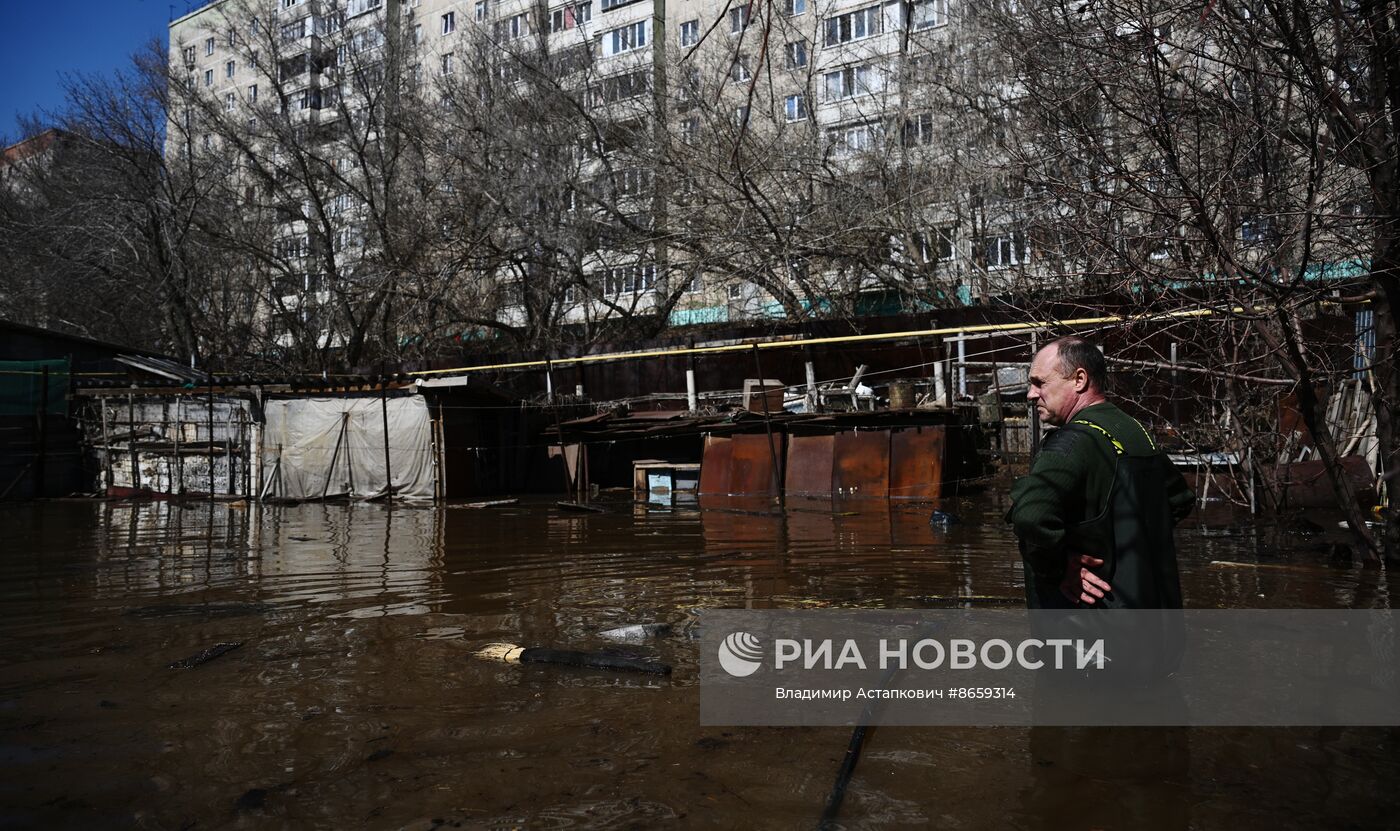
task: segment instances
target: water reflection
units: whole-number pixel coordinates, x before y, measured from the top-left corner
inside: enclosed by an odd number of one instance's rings
[[[963,520],[949,528],[929,526],[927,505],[713,500],[656,504],[604,500],[605,514],[565,513],[546,500],[485,509],[321,504],[237,507],[201,503],[49,503],[3,508],[7,545],[0,566],[0,652],[7,670],[0,682],[0,787],[5,821],[18,825],[341,824],[426,827],[443,818],[472,826],[647,826],[675,821],[731,827],[810,825],[818,815],[848,736],[845,730],[705,729],[698,726],[694,644],[685,634],[698,609],[716,607],[946,607],[960,597],[1020,598],[1020,575],[998,497],[989,495],[941,506]],[[924,729],[874,732],[844,813],[861,826],[1177,828],[1184,825],[1257,827],[1333,825],[1385,827],[1400,806],[1396,732],[1380,730],[1189,730],[1189,756],[1164,734],[1077,743],[1027,730]],[[1282,537],[1228,515],[1181,532],[1184,589],[1192,607],[1321,607],[1390,605],[1386,571],[1348,566],[1325,555],[1331,538]],[[675,665],[671,680],[482,663],[466,653],[488,640],[577,648],[621,648]],[[597,637],[605,628],[647,621],[672,623],[674,636],[620,647]],[[245,646],[193,671],[166,670],[167,663],[231,640]],[[1084,812],[1080,800],[1096,786],[1137,804],[1125,812]]]

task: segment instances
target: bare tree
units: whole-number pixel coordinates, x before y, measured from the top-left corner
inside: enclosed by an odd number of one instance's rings
[[[988,10],[983,24],[1001,53],[1016,58],[1007,76],[1001,105],[1014,116],[1004,144],[1009,173],[1023,181],[1037,248],[1049,254],[1041,263],[1081,295],[1112,291],[1122,302],[1144,306],[1206,304],[1223,321],[1200,346],[1228,376],[1263,360],[1286,380],[1355,535],[1368,551],[1380,551],[1340,462],[1341,449],[1326,420],[1327,395],[1358,370],[1350,360],[1355,331],[1328,332],[1320,323],[1336,312],[1338,300],[1366,302],[1375,319],[1376,349],[1361,370],[1371,382],[1384,472],[1395,471],[1397,441],[1393,306],[1396,291],[1397,153],[1393,113],[1400,56],[1394,3],[1213,2],[1189,7],[1142,0],[1049,1]],[[1390,521],[1383,547],[1396,552],[1400,526]]]
[[[7,168],[0,194],[0,240],[12,279],[24,279],[28,286],[6,290],[6,317],[66,328],[80,333],[167,351],[196,360],[240,346],[238,316],[213,305],[219,281],[196,266],[209,244],[200,229],[211,205],[212,182],[189,169],[168,168],[162,155],[167,105],[163,50],[154,44],[133,57],[132,65],[109,76],[73,76],[65,81],[65,104],[59,112],[43,114],[28,130],[39,135],[42,124],[55,127],[48,148]]]

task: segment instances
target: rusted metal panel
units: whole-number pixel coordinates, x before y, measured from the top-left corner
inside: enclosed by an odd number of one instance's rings
[[[833,471],[833,482],[836,494],[848,498],[887,498],[889,494],[890,474],[890,432],[882,429],[878,430],[838,432],[835,436]]]
[[[787,459],[785,489],[786,493],[790,495],[820,497],[831,497],[833,484],[833,454],[835,442],[834,435],[800,435],[791,437]]]
[[[741,434],[732,437],[732,450],[730,492],[736,494],[768,495],[777,496],[776,487],[781,480],[774,475],[773,462],[783,458],[785,451],[785,436],[781,434],[772,434],[770,447],[770,437],[765,434]]]
[[[940,497],[946,430],[943,426],[929,426],[890,431],[890,460],[889,495],[891,499],[933,500]]]
[[[715,494],[724,495],[729,493],[732,476],[732,438],[707,435],[703,451],[699,490],[700,494]]]

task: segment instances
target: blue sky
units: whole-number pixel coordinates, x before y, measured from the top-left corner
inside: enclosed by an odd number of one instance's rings
[[[45,108],[56,108],[62,104],[61,77],[63,73],[104,73],[126,65],[129,55],[157,36],[164,38],[173,8],[176,17],[204,3],[173,0],[0,0],[0,135],[8,143],[20,137],[15,115]]]

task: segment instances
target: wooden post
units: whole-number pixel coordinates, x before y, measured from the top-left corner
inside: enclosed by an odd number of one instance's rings
[[[351,455],[351,448],[349,440],[349,421],[350,413],[349,410],[342,412],[344,444],[349,492],[348,496],[353,497],[355,489],[355,485],[353,475],[353,461]]]
[[[776,492],[780,508],[785,505],[782,478],[772,432],[771,419],[768,403],[768,393],[765,382],[765,376],[762,369],[758,344],[755,342],[752,347],[758,379],[758,385],[763,407],[764,421],[770,458],[771,476],[772,484]]]
[[[548,402],[552,412],[556,429],[556,437],[565,479],[565,488],[564,493],[568,494],[577,490],[577,485],[579,466],[576,459],[574,475],[570,476],[567,451],[562,432],[562,426],[558,411],[558,407],[553,395],[552,370],[552,360],[546,360],[546,378],[548,394]],[[582,451],[582,444],[580,444],[580,454]]]
[[[384,454],[386,485],[386,500],[392,504],[393,492],[393,485],[390,455],[389,424],[387,414],[387,393],[384,378],[381,374],[380,382],[381,386],[381,411],[384,439]]]
[[[321,499],[324,501],[327,497],[329,487],[339,455],[341,445],[345,438],[348,418],[348,413],[343,411],[341,429],[338,435],[337,442],[333,450],[333,455],[323,483],[323,491]]]
[[[437,438],[436,448],[437,460],[437,470],[436,475],[439,498],[446,500],[447,473],[445,465],[445,424],[443,418],[443,404],[440,397],[438,401]]]
[[[140,486],[139,458],[135,438],[135,423],[134,394],[128,393],[129,423],[128,440],[131,453],[131,463],[132,485],[133,489],[139,490]]]
[[[98,397],[98,401],[100,409],[103,439],[104,479],[104,490],[109,493],[113,482],[113,473],[112,466],[113,462],[106,403],[107,397]]]
[[[208,488],[209,498],[212,503],[215,494],[214,471],[214,446],[213,423],[213,400],[212,377],[209,382],[207,394],[207,421],[208,443],[207,453],[208,465]]]
[[[1029,447],[1032,460],[1038,455],[1040,443],[1040,421],[1038,410],[1034,404],[1028,401],[1029,437]],[[1032,330],[1030,337],[1030,359],[1032,363],[1038,350],[1038,334]],[[1030,372],[1028,364],[1027,378],[1028,392],[1030,381]]]
[[[967,396],[966,344],[966,333],[960,331],[956,338],[957,342],[958,368],[958,397]]]
[[[805,363],[806,389],[806,408],[809,413],[820,412],[820,403],[814,362],[808,359]],[[810,347],[806,350],[810,353]]]
[[[1172,367],[1171,375],[1172,393],[1172,424],[1174,429],[1180,430],[1180,409],[1179,374],[1176,368],[1178,364],[1178,343],[1173,341],[1170,345],[1170,363]]]
[[[1006,449],[1006,426],[1002,404],[1002,394],[1000,386],[999,365],[996,356],[995,340],[989,335],[987,342],[987,354],[991,364],[995,410],[998,427],[997,434],[998,451],[1004,455]]]
[[[47,402],[49,387],[49,368],[46,364],[42,369],[40,383],[40,393],[38,401],[36,432],[36,455],[33,472],[33,487],[35,498],[44,496],[47,434]]]
[[[181,450],[181,443],[183,436],[183,410],[182,405],[183,393],[177,395],[174,434],[174,457],[177,481],[173,483],[172,492],[177,495],[184,494],[183,461]]]

